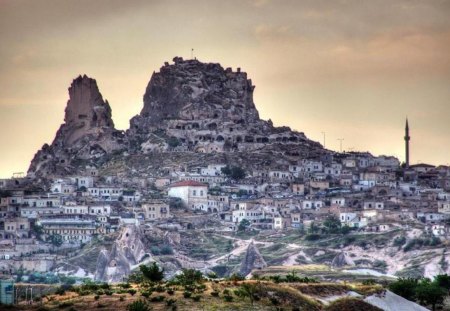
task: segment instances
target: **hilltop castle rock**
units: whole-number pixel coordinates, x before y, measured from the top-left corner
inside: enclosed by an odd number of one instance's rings
[[[212,63],[203,63],[197,60],[184,60],[179,57],[174,57],[174,64],[165,63],[158,73],[153,73],[144,96],[144,106],[140,114],[131,119],[128,134],[131,144],[136,151],[147,152],[172,150],[204,153],[257,150],[268,145],[281,144],[308,147],[313,151],[321,148],[320,144],[308,140],[303,133],[296,132],[287,127],[274,127],[271,121],[260,120],[258,112],[253,101],[253,92],[255,88],[251,80],[247,78],[247,73],[243,72],[238,68],[236,72],[229,68],[224,69],[220,64]],[[299,148],[296,153],[304,153]]]
[[[262,153],[276,161],[295,161],[301,158],[315,158],[329,153],[318,143],[307,139],[303,133],[294,131],[287,127],[275,127],[271,121],[261,120],[253,100],[254,85],[245,72],[223,67],[216,63],[203,63],[195,59],[185,60],[175,56],[173,64],[165,63],[159,72],[154,72],[147,87],[143,100],[144,104],[141,113],[130,120],[130,127],[125,133],[115,129],[111,116],[111,108],[99,92],[96,81],[86,76],[80,76],[74,80],[69,90],[69,99],[65,112],[65,122],[60,127],[52,144],[43,146],[32,161],[28,173],[32,176],[48,178],[80,173],[87,167],[96,167],[107,166],[111,158],[121,161],[129,154],[135,159],[148,154],[165,153],[164,157],[169,160],[179,154],[190,154],[201,153],[240,157],[243,162],[248,158],[248,152],[252,153],[253,158]]]
[[[71,172],[71,170],[76,169],[76,161],[87,160],[100,157],[115,150],[122,149],[124,145],[124,133],[116,130],[111,115],[111,109],[108,101],[105,101],[99,91],[96,81],[84,75],[74,79],[69,89],[69,99],[66,106],[64,122],[60,127],[52,144],[51,145],[45,144],[32,161],[28,172],[40,177],[50,175],[66,174]]]

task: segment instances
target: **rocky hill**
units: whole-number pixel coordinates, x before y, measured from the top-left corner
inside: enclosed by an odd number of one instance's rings
[[[174,64],[165,63],[158,73],[153,73],[144,96],[144,106],[140,114],[130,120],[130,128],[127,133],[134,149],[142,152],[174,150],[179,151],[192,151],[200,153],[207,153],[257,150],[269,145],[289,145],[298,147],[295,154],[304,153],[306,148],[311,152],[322,150],[320,144],[308,140],[303,133],[296,132],[287,127],[274,127],[271,121],[260,120],[258,112],[253,101],[253,92],[255,87],[245,73],[238,68],[236,72],[229,68],[224,69],[220,64],[212,63],[203,63],[197,60],[184,60],[179,57],[174,57]]]
[[[253,92],[255,87],[245,73],[238,68],[236,72],[229,68],[225,69],[218,63],[203,63],[195,59],[185,60],[175,56],[173,65],[166,62],[159,72],[154,72],[148,85],[143,99],[144,103],[141,113],[130,120],[130,128],[124,133],[115,129],[109,104],[102,98],[95,80],[84,75],[75,79],[69,89],[69,100],[66,107],[65,120],[51,145],[45,144],[32,161],[28,172],[31,176],[46,177],[73,174],[88,165],[100,166],[117,156],[121,159],[129,155],[137,157],[151,153],[195,153],[232,154],[242,152],[245,159],[247,152],[256,152],[275,154],[274,158],[287,157],[293,158],[318,157],[328,152],[318,143],[310,140],[302,133],[294,131],[287,127],[274,127],[271,121],[261,120],[253,100]]]
[[[50,145],[46,144],[37,152],[32,161],[28,171],[29,174],[39,177],[44,177],[50,175],[64,175],[76,172],[80,160],[90,160],[100,158],[106,154],[124,148],[125,137],[124,133],[115,129],[111,114],[111,109],[108,101],[104,100],[98,88],[96,81],[84,75],[74,79],[69,89],[69,99],[66,106],[64,122],[60,127],[52,144]]]

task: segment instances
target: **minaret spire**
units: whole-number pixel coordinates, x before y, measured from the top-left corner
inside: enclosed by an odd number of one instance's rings
[[[405,144],[405,168],[409,168],[410,161],[409,146],[410,137],[409,132],[409,127],[408,118],[406,118],[405,133],[405,138],[404,136]]]

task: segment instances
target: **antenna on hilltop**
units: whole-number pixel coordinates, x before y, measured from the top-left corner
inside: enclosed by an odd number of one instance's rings
[[[195,49],[191,48],[191,59],[194,59],[194,50]]]
[[[342,143],[344,140],[344,138],[338,138],[337,140],[341,141],[340,142],[340,151],[342,154]]]

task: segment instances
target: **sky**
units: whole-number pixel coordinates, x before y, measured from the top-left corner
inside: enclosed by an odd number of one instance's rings
[[[276,126],[287,125],[322,143],[329,149],[340,151],[339,139],[343,138],[343,151],[369,151],[376,155],[389,154],[404,160],[404,118],[409,117],[411,137],[411,163],[450,164],[450,17],[450,1],[438,0],[285,0],[204,0],[195,1],[83,0],[71,1],[49,0],[0,0],[0,172],[0,177],[9,177],[16,172],[26,172],[33,155],[45,143],[51,143],[63,119],[70,82],[81,73],[96,79],[101,93],[110,102],[114,122],[119,129],[128,129],[130,117],[139,113],[143,105],[142,97],[152,73],[175,56],[189,58],[193,47],[195,56],[203,62],[219,62],[224,67],[241,67],[256,85],[254,100],[262,119],[271,119]]]

